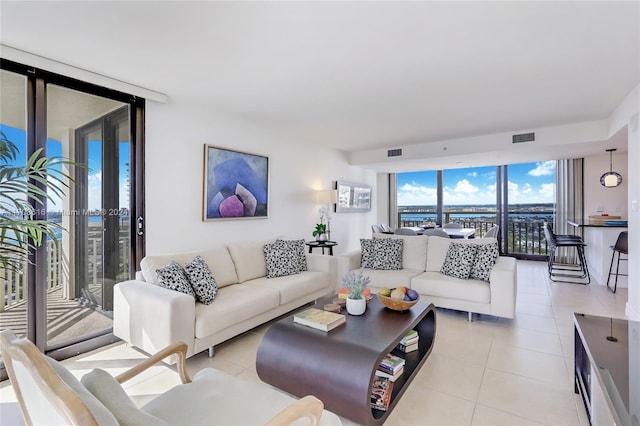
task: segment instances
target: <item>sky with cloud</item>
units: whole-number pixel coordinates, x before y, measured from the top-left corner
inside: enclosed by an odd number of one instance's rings
[[[451,169],[443,171],[443,196],[445,205],[496,205],[496,166],[459,169]],[[555,202],[556,161],[551,161],[542,162],[515,164],[508,166],[508,195],[510,204],[549,203]],[[398,206],[437,205],[437,182],[436,171],[399,173],[397,176]]]
[[[89,141],[88,150],[88,210],[102,209],[102,166],[101,141]],[[119,208],[129,208],[129,190],[127,176],[129,170],[128,166],[129,146],[128,142],[120,142],[118,158],[119,166],[118,187],[119,185]],[[4,125],[0,125],[0,129],[8,139],[16,144],[19,150],[18,157],[15,161],[11,161],[8,165],[15,166],[22,166],[26,161],[26,136],[23,130],[17,129]],[[47,155],[51,157],[62,155],[62,146],[60,142],[47,139]],[[56,197],[48,202],[48,211],[59,211],[63,210],[63,204],[61,199]]]

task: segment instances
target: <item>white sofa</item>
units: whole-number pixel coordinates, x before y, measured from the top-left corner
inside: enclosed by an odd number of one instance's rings
[[[136,274],[136,279],[119,283],[114,286],[114,312],[113,329],[114,335],[148,353],[154,353],[167,346],[182,341],[188,345],[187,357],[208,349],[212,357],[214,345],[218,344],[312,301],[335,291],[336,259],[332,256],[305,253],[308,270],[294,275],[268,278],[263,248],[265,244],[274,242],[275,238],[270,240],[223,245],[196,252],[146,256],[141,262],[141,271]],[[204,259],[214,275],[218,288],[218,292],[212,304],[208,305],[198,302],[192,296],[157,285],[156,269],[163,267],[173,260],[183,266],[197,255]]]
[[[489,282],[473,279],[462,279],[445,275],[440,272],[450,244],[454,242],[466,244],[484,244],[495,242],[496,238],[464,239],[452,239],[434,236],[410,236],[379,234],[374,234],[372,238],[398,238],[403,239],[402,270],[376,270],[365,267],[365,274],[371,278],[370,286],[373,292],[384,286],[392,288],[402,285],[418,292],[423,300],[433,303],[435,306],[469,312],[469,320],[472,313],[487,314],[499,317],[514,318],[517,290],[517,267],[515,258],[499,256],[491,271]],[[348,271],[360,269],[361,263],[361,251],[357,250],[338,257],[338,275],[344,274]]]

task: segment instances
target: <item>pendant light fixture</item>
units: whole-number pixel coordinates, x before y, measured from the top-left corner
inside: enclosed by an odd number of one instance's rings
[[[622,181],[622,177],[618,172],[613,172],[612,167],[612,152],[616,151],[616,149],[609,149],[605,150],[610,153],[610,171],[603,174],[600,178],[600,182],[603,186],[608,187],[616,187],[620,185]]]

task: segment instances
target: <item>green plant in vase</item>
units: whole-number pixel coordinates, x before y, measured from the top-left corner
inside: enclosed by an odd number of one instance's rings
[[[315,237],[319,240],[321,240],[322,236],[326,236],[327,226],[327,225],[323,223],[318,223],[320,224],[316,224],[316,226],[312,234],[313,237]]]

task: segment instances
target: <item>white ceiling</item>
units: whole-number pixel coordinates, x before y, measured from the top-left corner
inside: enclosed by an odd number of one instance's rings
[[[183,1],[101,2],[29,2],[0,0],[0,37],[3,44],[167,94],[172,101],[202,105],[268,127],[308,145],[321,144],[350,152],[427,143],[465,137],[605,119],[639,83],[640,10],[638,1],[501,2],[192,2]]]

